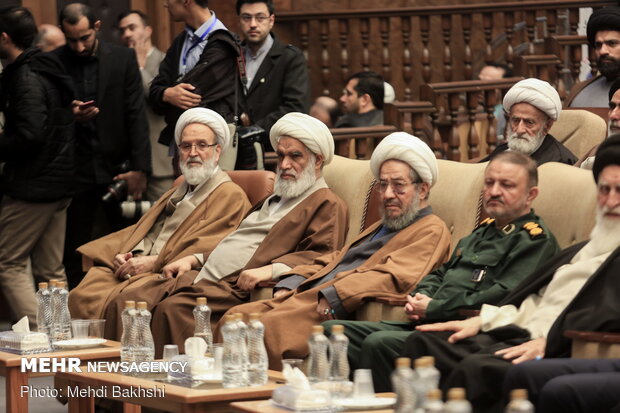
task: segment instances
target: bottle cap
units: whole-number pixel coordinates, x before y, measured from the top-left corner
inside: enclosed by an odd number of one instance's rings
[[[129,300],[125,301],[125,308],[135,308],[136,302],[132,300]]]
[[[229,314],[225,316],[225,323],[235,322],[236,320],[236,315],[234,314]]]
[[[49,287],[54,288],[57,286],[57,280],[53,279],[49,281]]]
[[[137,308],[141,310],[146,309],[147,307],[147,303],[144,301],[139,301],[137,304]]]
[[[235,316],[237,321],[243,321],[244,317],[244,314],[242,313],[236,313]]]
[[[520,400],[524,400],[528,398],[528,393],[526,389],[515,389],[510,392],[510,398],[511,400],[515,400],[519,399]]]
[[[427,393],[427,399],[432,400],[441,400],[442,394],[440,389],[430,389]]]
[[[344,326],[339,324],[336,324],[332,326],[332,333],[336,334],[336,333],[340,334],[344,332]]]
[[[426,367],[427,366],[428,367],[433,366],[434,368],[435,362],[435,358],[432,356],[424,356],[420,358],[427,360],[426,361],[427,363]]]
[[[465,398],[465,389],[463,388],[450,388],[448,392],[448,400],[464,400]]]
[[[406,367],[410,368],[411,366],[411,359],[407,357],[400,357],[395,360],[395,367],[398,368],[406,368]]]
[[[251,313],[249,316],[249,320],[251,321],[255,321],[260,319],[260,313]]]
[[[46,282],[40,282],[38,285],[39,289],[47,289],[48,287],[48,283]]]
[[[59,289],[65,288],[65,282],[63,281],[57,281],[56,283],[56,287]]]
[[[429,361],[426,357],[422,357],[417,359],[414,361],[414,366],[416,369],[419,368],[427,367],[429,366],[428,361]]]
[[[314,325],[312,328],[312,334],[323,334],[324,330],[323,326],[319,325]]]
[[[207,298],[205,297],[198,297],[196,301],[197,303],[197,305],[206,305],[207,303]]]

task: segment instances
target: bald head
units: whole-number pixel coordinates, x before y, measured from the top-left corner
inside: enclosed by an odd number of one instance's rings
[[[53,50],[59,47],[64,45],[66,41],[65,37],[62,31],[57,26],[49,24],[41,24],[38,28],[38,34],[35,40],[35,46],[39,48],[42,52],[48,52]]]

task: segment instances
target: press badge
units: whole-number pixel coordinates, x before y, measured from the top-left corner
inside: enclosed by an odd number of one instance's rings
[[[477,283],[482,281],[486,273],[487,272],[483,269],[475,269],[472,274],[471,281]]]

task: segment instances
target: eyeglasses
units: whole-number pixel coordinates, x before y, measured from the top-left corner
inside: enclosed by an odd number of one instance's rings
[[[189,153],[191,152],[193,147],[195,147],[198,152],[206,152],[210,147],[214,147],[219,143],[209,144],[205,142],[200,142],[195,144],[185,143],[178,145],[179,149],[184,153]]]
[[[414,185],[415,182],[408,183],[403,181],[385,181],[381,180],[379,183],[379,190],[382,194],[387,191],[388,187],[391,187],[393,192],[396,194],[403,194],[406,192],[406,188],[410,185]]]
[[[249,23],[254,19],[260,24],[264,22],[270,18],[270,16],[268,16],[261,14],[256,15],[246,14],[241,14],[240,16],[240,20],[246,23]]]

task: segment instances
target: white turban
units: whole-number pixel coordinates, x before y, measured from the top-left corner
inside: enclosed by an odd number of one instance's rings
[[[416,172],[422,181],[427,183],[432,187],[437,180],[438,174],[438,168],[436,158],[433,152],[426,143],[414,136],[404,132],[394,132],[383,139],[373,151],[370,162],[371,169],[375,177],[379,180],[380,174],[380,167],[385,161],[393,159],[405,162]]]
[[[282,136],[286,136],[297,139],[303,143],[312,153],[323,155],[325,165],[330,163],[334,154],[334,140],[332,134],[324,123],[315,118],[305,114],[297,112],[291,112],[280,118],[272,127],[270,131],[270,143],[275,150],[279,141]]]
[[[177,145],[179,145],[181,141],[182,130],[188,125],[194,123],[199,123],[208,126],[215,134],[217,141],[220,145],[223,153],[227,149],[230,143],[230,130],[224,118],[216,112],[210,109],[199,107],[189,109],[182,113],[182,114],[177,121],[174,134]]]
[[[529,78],[520,81],[513,86],[506,94],[503,100],[503,104],[505,111],[510,112],[511,107],[515,104],[522,103],[527,103],[537,108],[549,116],[552,120],[557,120],[561,111],[562,105],[558,92],[547,82],[534,78]]]

